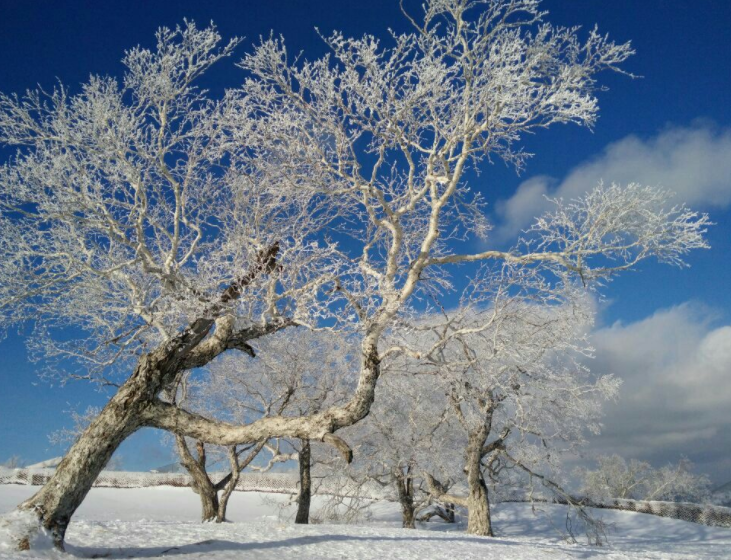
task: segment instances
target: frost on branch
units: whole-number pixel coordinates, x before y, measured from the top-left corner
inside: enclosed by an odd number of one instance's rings
[[[692,474],[693,465],[688,459],[681,459],[676,465],[670,464],[658,469],[653,468],[649,463],[632,459],[629,462],[617,454],[609,456],[601,456],[596,458],[597,468],[592,470],[588,468],[577,469],[576,474],[583,479],[580,491],[581,495],[597,502],[614,499],[657,501],[674,501],[699,502],[708,496],[710,482],[706,476]]]
[[[0,141],[19,149],[0,170],[0,262],[0,320],[3,327],[32,320],[36,332],[28,339],[36,358],[67,360],[58,371],[62,379],[83,377],[114,385],[141,353],[171,338],[183,327],[200,316],[232,312],[241,328],[285,314],[293,315],[293,289],[302,303],[322,284],[316,279],[332,271],[334,248],[314,236],[338,211],[290,188],[272,163],[253,160],[256,141],[240,126],[237,134],[246,147],[235,146],[223,128],[233,110],[231,99],[212,100],[194,81],[219,59],[230,56],[238,40],[217,49],[220,37],[215,27],[199,29],[190,21],[182,28],[159,30],[156,49],[133,48],[124,59],[127,70],[121,84],[110,78],[92,77],[76,95],[60,86],[52,92],[30,91],[23,97],[0,95]],[[245,292],[217,307],[222,291],[239,282],[261,253],[276,244],[278,269],[250,278]],[[317,303],[300,307],[305,321],[318,316]],[[75,329],[73,338],[63,334],[67,328]]]
[[[679,266],[685,266],[684,257],[692,250],[710,247],[703,236],[711,223],[707,215],[691,211],[683,205],[670,205],[674,194],[664,189],[636,184],[606,186],[601,183],[582,197],[568,202],[555,200],[556,209],[539,218],[531,229],[526,232],[525,244],[537,252],[554,252],[562,263],[580,274],[583,279],[605,276],[630,267],[649,257],[655,257],[661,262]]]

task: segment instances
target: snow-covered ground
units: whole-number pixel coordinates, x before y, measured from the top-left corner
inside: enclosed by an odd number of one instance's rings
[[[70,556],[55,552],[37,553],[13,553],[0,549],[0,560],[42,558],[165,558],[178,556],[187,559],[233,560],[246,559],[349,559],[451,559],[515,560],[582,559],[731,559],[731,529],[714,528],[630,512],[604,511],[599,514],[612,526],[609,546],[597,548],[583,544],[567,545],[557,531],[564,526],[566,509],[562,506],[545,505],[535,513],[525,504],[498,504],[494,509],[497,538],[470,537],[464,534],[464,527],[438,523],[422,524],[420,530],[404,530],[399,527],[399,512],[396,504],[378,503],[372,507],[372,518],[357,525],[323,525],[295,526],[281,517],[279,505],[287,500],[287,496],[238,492],[233,495],[228,511],[233,523],[204,525],[198,522],[198,499],[189,488],[158,487],[138,489],[93,488],[66,533]],[[35,488],[26,486],[0,485],[0,513],[11,511],[17,503],[30,496]]]

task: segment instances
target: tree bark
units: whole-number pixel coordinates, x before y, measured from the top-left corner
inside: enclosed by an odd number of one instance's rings
[[[184,437],[180,436],[176,436],[176,444],[181,461],[181,463],[191,477],[191,483],[193,491],[198,494],[201,502],[201,522],[208,522],[217,520],[219,506],[218,491],[208,475],[206,468],[206,463],[205,446],[203,442],[197,442],[196,446],[198,455],[197,459],[191,454]]]
[[[299,453],[299,473],[300,491],[297,499],[298,507],[295,519],[295,524],[308,524],[310,511],[312,487],[311,484],[311,447],[309,439],[301,439],[301,449]]]
[[[413,480],[411,476],[411,468],[407,467],[405,474],[399,467],[395,474],[399,501],[402,512],[402,528],[415,529],[415,520],[416,515],[414,501],[414,495]]]
[[[38,516],[39,522],[51,535],[56,546],[62,549],[66,530],[72,516],[87,494],[97,477],[120,444],[139,428],[137,406],[126,406],[126,397],[134,396],[134,392],[120,391],[103,410],[66,454],[48,483],[33,496],[18,507],[22,510],[32,510]],[[32,535],[22,535],[19,544],[20,549],[29,549]]]
[[[230,474],[225,483],[222,494],[219,501],[216,522],[221,523],[226,521],[226,513],[229,500],[239,480],[239,474],[244,467],[240,466],[235,445],[228,449],[228,453],[230,465]],[[261,445],[254,453],[251,459],[252,460],[261,448]],[[223,482],[222,480],[216,487],[216,490]],[[246,464],[250,462],[250,459]]]
[[[468,487],[467,505],[468,509],[468,522],[467,533],[484,536],[493,536],[488,491],[482,472],[481,463],[483,446],[487,435],[484,428],[469,434],[466,456],[466,467]]]
[[[212,486],[211,486],[203,489],[204,490],[198,492],[201,500],[201,522],[218,522],[219,508],[220,507],[218,494]]]

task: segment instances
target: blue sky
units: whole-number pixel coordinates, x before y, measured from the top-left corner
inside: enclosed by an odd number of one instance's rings
[[[544,0],[551,23],[599,28],[619,41],[631,40],[638,54],[625,66],[641,80],[612,74],[601,78],[609,90],[600,95],[601,115],[594,132],[574,127],[553,128],[528,139],[526,149],[536,154],[520,177],[499,162],[481,177],[497,226],[495,242],[524,226],[524,219],[541,206],[542,194],[571,195],[601,179],[661,184],[679,192],[677,197],[708,213],[717,224],[708,234],[713,249],[690,255],[691,269],[678,270],[649,263],[609,285],[597,332],[595,369],[626,379],[622,402],[608,408],[606,434],[592,443],[593,451],[624,453],[660,464],[686,454],[719,483],[731,478],[731,381],[731,105],[731,2],[714,0]],[[320,56],[326,49],[314,30],[385,36],[386,29],[405,30],[396,0],[238,1],[201,2],[197,0],[101,2],[0,1],[0,90],[10,94],[40,85],[51,89],[56,79],[73,88],[92,74],[120,75],[122,51],[138,44],[152,46],[157,26],[174,26],[187,17],[202,24],[214,20],[224,37],[238,35],[246,38],[238,53],[272,29],[286,38],[291,51],[303,50],[308,57]],[[16,453],[32,463],[60,453],[48,444],[47,434],[69,420],[64,410],[102,404],[105,396],[78,382],[60,389],[39,381],[25,354],[22,335],[12,334],[0,344],[0,461]],[[121,452],[129,468],[148,468],[169,461],[159,450],[159,436],[150,431],[134,437]],[[215,94],[236,85],[242,76],[230,60],[217,65],[205,84]],[[416,13],[419,1],[405,3]],[[636,435],[644,429],[645,440]]]

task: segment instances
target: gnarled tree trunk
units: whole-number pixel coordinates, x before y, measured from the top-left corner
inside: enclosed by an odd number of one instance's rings
[[[172,384],[177,374],[186,369],[204,364],[226,349],[243,347],[246,341],[273,331],[269,328],[255,329],[234,338],[231,331],[232,321],[224,317],[221,330],[204,342],[215,321],[208,319],[197,320],[177,336],[153,351],[140,357],[133,373],[81,435],[67,453],[46,485],[32,497],[19,505],[18,510],[33,511],[44,528],[50,533],[56,546],[62,550],[66,530],[72,516],[91,488],[94,482],[112,455],[123,441],[142,427],[151,425],[148,412],[157,405],[163,405],[157,397],[162,391]],[[18,548],[29,549],[35,534],[19,535]]]
[[[444,486],[428,473],[423,473],[429,489],[430,494],[436,499],[446,504],[455,504],[468,508],[468,522],[467,533],[484,536],[493,536],[488,489],[483,476],[481,461],[486,454],[501,446],[504,438],[502,437],[488,445],[484,445],[490,428],[489,423],[469,433],[466,454],[465,470],[467,475],[468,493],[466,497],[448,494]]]
[[[308,524],[310,511],[312,487],[311,482],[311,445],[309,439],[301,439],[301,449],[299,453],[299,479],[300,489],[297,500],[298,507],[295,519],[295,524]]]
[[[87,494],[96,479],[120,444],[140,427],[138,407],[139,403],[135,402],[139,395],[137,388],[123,387],[89,426],[66,454],[48,483],[33,496],[20,505],[18,509],[34,511],[41,525],[50,533],[56,546],[62,549],[66,530],[72,516]],[[29,549],[33,535],[19,535],[20,540],[18,545],[21,550]]]
[[[179,335],[152,352],[141,357],[131,377],[125,382],[70,449],[47,484],[31,498],[20,505],[18,509],[34,511],[43,527],[50,532],[57,547],[62,548],[66,530],[72,516],[87,494],[97,477],[120,444],[142,426],[146,408],[184,366],[186,357],[203,340],[215,322],[211,320],[201,320],[194,323]],[[20,548],[29,548],[32,535],[21,536]]]
[[[183,436],[178,435],[175,439],[181,463],[191,477],[191,483],[193,491],[198,494],[201,502],[201,521],[206,522],[217,520],[219,508],[218,490],[208,475],[206,467],[206,461],[205,444],[200,441],[196,443],[197,458],[193,457]]]
[[[416,514],[414,502],[414,494],[413,479],[411,476],[411,467],[407,467],[405,474],[400,468],[395,471],[396,484],[398,492],[398,497],[402,512],[402,528],[415,529],[415,521]]]
[[[470,433],[466,453],[466,466],[468,489],[467,505],[468,509],[468,522],[467,533],[476,535],[493,536],[488,491],[482,472],[481,462],[483,455],[483,447],[487,434],[485,428]]]

